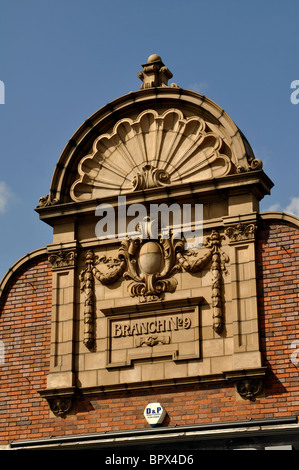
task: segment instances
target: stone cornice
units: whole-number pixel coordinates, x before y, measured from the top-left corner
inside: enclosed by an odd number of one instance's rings
[[[100,396],[107,393],[114,393],[133,392],[145,390],[148,391],[164,388],[162,389],[184,386],[202,386],[219,384],[235,387],[239,394],[238,384],[242,384],[245,380],[248,383],[254,383],[261,381],[260,393],[262,388],[262,384],[267,371],[267,367],[260,367],[260,368],[229,371],[218,374],[213,374],[204,376],[190,377],[186,377],[171,379],[127,383],[101,386],[85,387],[72,387],[50,388],[39,390],[39,394],[48,401],[50,407],[53,413],[62,417],[69,412],[71,412],[74,401],[77,396]],[[251,399],[256,398],[251,396],[242,396],[243,399]]]
[[[246,193],[250,190],[255,191],[257,199],[262,199],[266,194],[270,194],[273,183],[261,169],[257,171],[247,172],[225,176],[217,179],[213,179],[192,183],[186,183],[174,185],[166,188],[152,188],[145,191],[142,190],[126,195],[127,204],[141,203],[145,205],[150,203],[154,200],[158,204],[170,199],[172,203],[178,201],[181,203],[195,201],[198,203],[204,203],[205,198],[209,197],[209,202],[211,197],[222,199],[231,195]],[[105,203],[109,204],[113,207],[117,208],[118,202],[117,197],[112,196],[97,200],[93,200],[81,202],[70,202],[63,204],[57,204],[40,207],[35,209],[42,220],[50,225],[56,220],[70,218],[76,218],[79,214],[89,216],[94,214],[99,203]]]

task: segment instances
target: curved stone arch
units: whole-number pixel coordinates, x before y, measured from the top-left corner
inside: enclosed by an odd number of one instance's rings
[[[230,149],[232,154],[231,158],[238,171],[247,171],[251,169],[259,169],[253,167],[252,162],[256,161],[252,150],[248,142],[240,130],[222,108],[208,98],[195,92],[183,89],[168,87],[160,87],[132,92],[113,101],[100,109],[82,124],[67,144],[58,161],[52,179],[49,196],[45,198],[43,205],[71,202],[74,198],[70,194],[70,188],[79,177],[78,168],[82,159],[91,153],[95,140],[107,133],[111,135],[115,126],[119,125],[120,121],[130,119],[134,121],[145,112],[150,109],[162,114],[171,108],[179,109],[184,113],[185,118],[196,117],[201,117],[204,121],[209,123],[210,131],[215,133],[223,139],[224,144]]]

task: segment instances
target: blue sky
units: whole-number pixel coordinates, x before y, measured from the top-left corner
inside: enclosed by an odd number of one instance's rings
[[[299,79],[299,4],[298,0],[250,0],[179,1],[93,0],[0,0],[0,79],[5,87],[5,104],[0,104],[0,278],[23,255],[52,242],[52,229],[39,220],[38,214],[34,210],[40,197],[48,194],[54,168],[65,145],[80,125],[98,109],[119,96],[138,89],[141,83],[136,74],[151,53],[158,53],[174,75],[173,79],[180,87],[197,91],[207,96],[223,108],[247,137],[257,157],[263,160],[265,171],[275,184],[272,194],[262,201],[261,210],[276,209],[299,215],[299,144],[299,104],[291,104],[291,82]]]

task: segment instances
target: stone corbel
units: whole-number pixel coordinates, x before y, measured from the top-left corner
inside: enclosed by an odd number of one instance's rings
[[[229,371],[225,372],[226,378],[234,385],[236,392],[242,399],[254,401],[263,391],[264,389],[264,383],[267,372],[267,367],[259,367],[254,369],[249,369]]]
[[[73,398],[71,397],[56,397],[48,400],[51,411],[58,417],[63,417],[70,412],[73,405]]]
[[[260,378],[247,378],[249,379],[244,379],[236,382],[235,387],[240,396],[244,399],[253,400],[262,392],[264,387],[263,380]]]
[[[39,393],[41,397],[46,399],[48,403],[50,409],[55,416],[63,418],[69,413],[70,413],[73,407],[74,401],[75,387],[71,387],[67,388],[58,389],[50,390],[40,390]]]

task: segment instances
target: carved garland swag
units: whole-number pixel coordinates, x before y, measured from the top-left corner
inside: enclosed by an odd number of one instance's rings
[[[199,252],[184,250],[184,241],[180,239],[160,237],[157,241],[137,239],[122,240],[117,258],[98,257],[92,250],[88,250],[85,259],[86,268],[80,272],[81,291],[85,293],[84,308],[84,344],[89,349],[93,347],[94,339],[95,295],[95,279],[104,285],[112,284],[122,277],[126,280],[132,280],[128,287],[129,294],[133,297],[139,297],[140,302],[160,300],[164,292],[174,292],[178,282],[173,276],[180,272],[197,273],[210,266],[212,277],[212,293],[213,329],[217,334],[221,334],[224,325],[223,312],[223,299],[222,288],[223,282],[222,273],[225,269],[225,264],[229,261],[227,256],[221,249],[221,240],[226,238],[213,229],[211,235],[207,237],[204,246],[207,250],[202,257],[198,258]],[[141,259],[145,245],[150,252],[147,263],[142,263]]]

